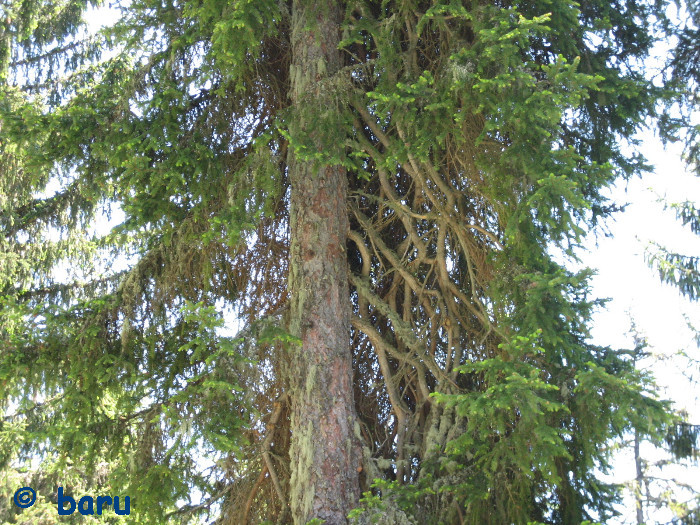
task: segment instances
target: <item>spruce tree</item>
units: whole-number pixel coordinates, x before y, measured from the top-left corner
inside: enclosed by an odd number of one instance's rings
[[[0,18],[0,223],[3,229],[0,291],[1,469],[17,479],[29,470],[47,499],[56,484],[77,494],[104,493],[133,496],[131,523],[189,522],[209,514],[219,523],[306,522],[346,523],[347,512],[369,521],[435,523],[574,523],[610,517],[618,492],[595,477],[609,466],[611,440],[629,431],[654,434],[668,423],[667,409],[624,353],[588,342],[591,311],[601,304],[588,291],[589,270],[571,272],[551,256],[556,248],[572,256],[583,235],[616,210],[601,194],[609,184],[643,171],[643,158],[625,156],[619,144],[654,114],[661,92],[646,79],[640,67],[664,21],[665,2],[515,2],[140,0],[124,3],[116,25],[92,37],[80,29],[86,1],[11,0]],[[221,334],[224,311],[233,311],[244,326],[235,338]],[[92,228],[110,209],[124,220],[105,231]]]

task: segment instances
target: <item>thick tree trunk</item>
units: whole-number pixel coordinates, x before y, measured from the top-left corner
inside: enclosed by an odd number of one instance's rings
[[[359,452],[354,431],[356,416],[354,411],[349,325],[350,308],[345,247],[348,228],[346,205],[347,180],[345,170],[336,166],[318,166],[298,159],[291,153],[289,172],[291,184],[291,237],[289,287],[291,296],[289,331],[301,339],[302,346],[291,349],[291,365],[288,378],[291,401],[291,473],[289,498],[295,524],[301,525],[314,518],[323,519],[329,525],[347,523],[346,514],[356,505],[359,494],[358,472]],[[291,89],[296,132],[312,139],[317,148],[324,148],[319,114],[328,109],[334,97],[327,82],[340,68],[341,58],[338,50],[340,13],[337,2],[310,0],[294,0],[291,38],[292,42]]]

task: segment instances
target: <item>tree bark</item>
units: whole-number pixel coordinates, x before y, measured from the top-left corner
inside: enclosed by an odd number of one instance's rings
[[[289,290],[290,294],[289,331],[301,340],[301,346],[291,348],[288,382],[291,405],[291,471],[289,500],[295,525],[300,525],[319,517],[328,525],[347,524],[347,513],[357,505],[359,494],[358,469],[360,457],[355,434],[356,416],[354,407],[350,342],[350,305],[345,247],[349,227],[346,204],[347,182],[345,170],[338,166],[325,166],[297,157],[292,144],[289,162],[289,174],[291,185]],[[319,151],[325,147],[320,115],[332,108],[335,95],[328,84],[341,67],[341,58],[338,49],[341,12],[337,2],[311,0],[294,0],[293,5],[291,35],[292,53],[291,76],[291,97],[295,134],[311,140]]]
[[[635,495],[636,519],[637,525],[642,525],[645,523],[643,509],[643,501],[642,494],[644,479],[644,474],[641,455],[640,454],[640,441],[639,432],[635,430],[634,445],[634,452],[636,472]]]

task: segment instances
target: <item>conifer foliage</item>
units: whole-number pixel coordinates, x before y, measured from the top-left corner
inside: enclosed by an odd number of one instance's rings
[[[55,486],[75,494],[124,494],[133,498],[129,523],[195,522],[207,518],[218,523],[347,523],[346,516],[375,523],[578,523],[610,517],[617,490],[596,479],[609,465],[611,440],[631,430],[657,439],[670,419],[648,381],[623,353],[587,342],[591,311],[601,303],[588,294],[589,269],[573,273],[550,255],[557,249],[571,256],[582,236],[615,210],[600,193],[612,182],[641,173],[644,159],[623,155],[619,145],[653,115],[662,93],[639,70],[665,20],[662,1],[418,1],[136,0],[118,3],[115,23],[92,34],[80,20],[99,3],[71,0],[11,0],[0,5],[0,389],[0,498],[7,502],[18,486],[33,485],[40,497],[32,509],[0,506],[3,523],[56,522]],[[233,314],[243,328],[231,338],[222,328]],[[117,516],[92,517],[116,523]]]

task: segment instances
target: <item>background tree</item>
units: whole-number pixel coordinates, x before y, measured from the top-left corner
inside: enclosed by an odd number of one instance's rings
[[[634,476],[625,483],[634,501],[635,512],[623,517],[625,523],[634,523],[642,525],[646,523],[690,524],[697,522],[697,506],[698,488],[693,479],[693,471],[697,467],[698,451],[698,426],[689,423],[687,411],[675,407],[674,419],[665,433],[658,433],[651,439],[642,437],[637,428],[621,442],[622,453],[618,461],[618,467],[624,467],[626,456],[633,460]],[[680,392],[687,391],[688,386],[696,383],[692,376],[698,365],[681,352],[665,356],[656,354],[634,320],[631,320],[630,334],[635,347],[629,351],[636,368],[647,377],[653,377],[653,370],[661,369],[682,371],[690,385],[679,388]],[[662,521],[668,515],[673,516],[672,521]],[[684,399],[675,399],[687,405],[688,399]]]
[[[678,253],[659,244],[653,244],[646,252],[648,264],[657,270],[661,281],[676,286],[681,294],[691,301],[697,301],[700,296],[700,274],[698,270],[698,257],[685,253]],[[697,466],[700,443],[700,425],[686,414],[681,413],[669,429],[664,447],[677,463]],[[679,517],[673,523],[686,524],[696,524],[700,518],[700,489],[691,485],[682,488],[677,495],[668,489],[665,494],[666,502],[661,498],[661,503],[669,505]],[[700,215],[693,200],[679,203],[668,203],[667,208],[673,209],[679,222],[684,226],[689,226],[692,233],[700,235]],[[697,386],[697,377],[694,377],[700,369],[700,362],[696,354],[697,348],[680,349],[674,357],[691,385]],[[688,326],[695,337],[696,343],[700,344],[700,331],[688,320]],[[661,460],[661,466],[669,462]],[[685,498],[679,498],[681,492]]]
[[[669,55],[665,70],[668,82],[681,97],[670,98],[660,121],[661,138],[670,142],[681,141],[684,147],[684,159],[690,171],[700,176],[700,126],[697,119],[697,106],[700,94],[700,78],[696,65],[700,59],[700,4],[695,0],[676,5],[678,12],[674,32],[678,42]],[[655,244],[646,253],[648,264],[657,270],[661,281],[676,286],[681,294],[692,302],[700,299],[700,257],[691,253],[672,250],[663,245]],[[666,439],[667,448],[676,461],[685,461],[693,464],[697,463],[700,431],[700,425],[683,417],[670,427]],[[679,222],[694,234],[700,235],[700,212],[697,201],[689,199],[681,202],[666,202],[666,208],[673,210]],[[695,487],[685,487],[696,495],[693,500],[679,502],[673,498],[671,503],[678,516],[672,523],[691,524],[700,522],[700,500]],[[690,371],[697,370],[699,362],[692,351],[681,351],[680,356]],[[694,323],[688,322],[689,327],[696,335],[696,340],[700,345],[700,333]]]
[[[3,240],[1,260],[8,269],[0,286],[3,472],[15,472],[33,458],[53,467],[56,481],[77,490],[135,495],[130,522],[157,523],[215,515],[220,523],[275,521],[302,523],[316,516],[337,524],[363,489],[367,508],[389,521],[432,523],[573,523],[610,517],[618,491],[595,478],[610,465],[606,443],[631,431],[654,436],[670,422],[668,411],[626,353],[587,342],[591,311],[601,303],[587,293],[590,271],[571,272],[550,255],[557,248],[570,256],[584,234],[616,209],[600,193],[610,184],[644,170],[643,158],[623,155],[619,144],[653,115],[661,93],[638,68],[666,19],[662,2],[466,2],[374,1],[324,2],[137,0],[124,5],[115,26],[92,38],[79,31],[85,3],[14,0],[0,21]],[[245,326],[236,338],[221,335],[221,312],[233,310]],[[124,220],[95,234],[91,225],[111,209]]]

